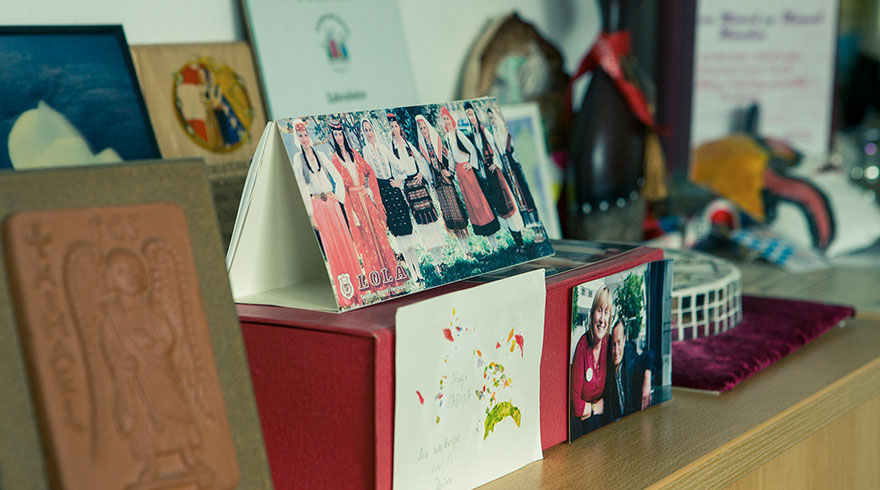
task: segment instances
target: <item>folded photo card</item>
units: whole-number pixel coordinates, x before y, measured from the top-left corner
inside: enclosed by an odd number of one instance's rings
[[[396,316],[393,487],[398,488],[433,488],[466,489],[478,486],[542,458],[540,435],[540,366],[543,348],[545,299],[544,270],[536,270],[469,289],[444,295],[400,308]]]
[[[671,380],[669,307],[671,290],[672,260],[663,260],[642,265],[576,286],[572,295],[570,373],[569,442],[587,433],[615,420],[658,403],[669,400]]]
[[[530,193],[510,143],[499,144],[505,123],[493,99],[477,100],[277,120],[267,125],[250,169],[227,258],[234,295],[239,302],[339,311],[353,309],[554,254],[542,222],[526,198]]]

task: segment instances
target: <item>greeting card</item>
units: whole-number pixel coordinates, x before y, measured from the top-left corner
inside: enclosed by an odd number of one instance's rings
[[[539,407],[539,377],[543,338],[545,295],[544,270],[537,270],[470,289],[441,296],[398,309],[396,318],[395,417],[393,475],[395,488],[473,488],[541,458]]]
[[[807,155],[822,155],[828,152],[831,130],[838,13],[838,3],[821,0],[770,2],[758,0],[748,0],[734,4],[704,1],[698,2],[695,41],[691,146],[695,147],[738,131],[743,131],[749,106],[758,106],[761,116],[758,134],[787,142]]]

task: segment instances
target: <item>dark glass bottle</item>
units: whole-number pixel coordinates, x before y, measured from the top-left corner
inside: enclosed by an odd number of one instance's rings
[[[622,208],[633,204],[643,183],[646,127],[633,113],[630,107],[610,77],[599,68],[593,70],[592,79],[584,97],[580,110],[574,118],[571,136],[569,163],[569,190],[568,235],[580,238],[591,238],[597,235],[585,229],[591,220],[587,215]],[[629,29],[635,6],[624,0],[601,0],[603,30],[608,33]]]

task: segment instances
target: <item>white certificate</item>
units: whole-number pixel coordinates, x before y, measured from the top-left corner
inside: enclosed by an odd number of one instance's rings
[[[693,111],[691,142],[692,147],[742,129],[736,115],[754,102],[760,107],[759,134],[787,141],[805,154],[822,154],[827,152],[830,138],[838,2],[823,0],[787,0],[781,1],[744,0],[734,3],[728,2],[700,1],[697,10]]]

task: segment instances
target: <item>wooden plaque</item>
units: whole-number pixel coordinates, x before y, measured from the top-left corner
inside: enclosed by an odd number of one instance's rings
[[[4,225],[0,247],[0,331],[0,434],[0,488],[18,489],[81,488],[157,489],[178,488],[272,488],[271,480],[238,319],[231,296],[209,184],[203,163],[197,159],[30,171],[0,172],[0,221]]]
[[[238,209],[239,201],[251,159],[266,121],[263,99],[250,48],[246,42],[179,44],[133,46],[131,51],[162,155],[166,158],[202,157],[205,161],[212,188],[224,246],[228,244]]]
[[[157,204],[27,212],[13,215],[4,223],[3,236],[17,319],[25,349],[29,371],[38,402],[37,410],[50,463],[50,475],[65,489],[121,488],[136,489],[171,488],[233,488],[239,481],[239,471],[218,379],[183,210],[177,204]]]

